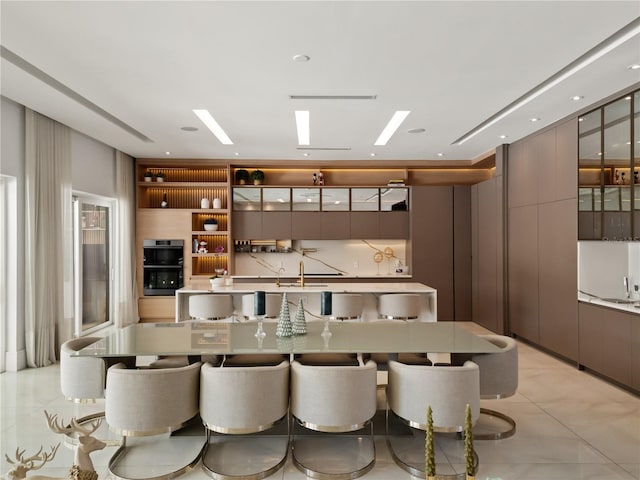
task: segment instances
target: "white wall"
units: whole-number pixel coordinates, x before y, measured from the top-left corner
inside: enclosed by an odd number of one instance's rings
[[[623,280],[625,276],[630,278],[631,289],[636,284],[640,285],[640,243],[633,242],[580,241],[578,245],[578,289],[587,293],[606,298],[625,298],[625,291]]]
[[[87,193],[115,198],[115,149],[73,130],[71,134],[72,175],[72,189]],[[5,97],[0,97],[1,122],[0,127],[1,148],[0,153],[0,173],[17,177],[18,202],[17,259],[24,259],[24,193],[25,175],[24,171],[25,157],[25,118],[24,107]],[[17,370],[25,367],[24,312],[24,264],[19,260],[17,273],[18,293],[15,319],[10,319],[6,327],[7,353],[7,370]]]
[[[16,177],[17,203],[17,224],[16,239],[17,250],[16,255],[18,259],[24,259],[24,192],[25,118],[24,107],[4,97],[0,97],[0,141],[1,145],[0,154],[0,174]],[[24,332],[24,288],[16,288],[17,295],[15,299],[8,299],[8,301],[15,301],[15,306],[11,309],[15,314],[15,318],[9,318],[6,326],[5,335],[7,354],[5,360],[6,369],[15,371],[26,367],[26,358]],[[15,281],[17,285],[24,285],[24,262],[18,261],[16,266]]]
[[[115,198],[116,189],[115,182],[115,150],[79,132],[72,130],[71,137],[72,171],[72,184],[74,190],[109,197]]]

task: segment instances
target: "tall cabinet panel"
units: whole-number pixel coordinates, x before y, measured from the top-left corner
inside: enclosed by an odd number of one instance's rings
[[[577,243],[575,239],[576,225],[576,203],[575,198],[563,201],[541,204],[538,208],[538,223],[539,305],[539,328],[541,345],[570,359],[578,360],[578,335],[576,294],[577,290]]]
[[[453,187],[412,187],[411,205],[420,205],[420,209],[411,209],[412,257],[412,274],[413,280],[436,288],[438,292],[438,321],[450,321],[455,319],[454,309],[453,211]]]
[[[501,253],[499,233],[500,216],[499,203],[498,179],[494,178],[473,186],[473,225],[472,232],[474,248],[473,261],[474,288],[473,293],[473,320],[493,332],[502,333],[500,305],[502,298],[499,294],[500,273],[498,269],[498,257]]]
[[[538,287],[539,283],[538,260],[538,209],[537,205],[509,208],[509,239],[508,243],[509,271],[509,319],[512,332],[538,344],[539,340],[539,307],[538,300],[539,296]]]
[[[517,142],[510,150],[508,170],[508,195],[509,199],[508,230],[509,320],[512,332],[568,358],[577,359],[577,224],[576,215],[577,205],[575,163],[575,146],[578,142],[577,135],[577,119],[572,119]],[[535,195],[529,188],[525,194],[521,191],[533,168],[538,168],[537,181],[532,183],[536,191]],[[574,165],[573,171],[568,167]]]

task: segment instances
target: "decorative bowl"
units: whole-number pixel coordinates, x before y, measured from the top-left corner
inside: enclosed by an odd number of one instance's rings
[[[218,230],[218,224],[204,224],[204,229],[207,231],[214,231]]]

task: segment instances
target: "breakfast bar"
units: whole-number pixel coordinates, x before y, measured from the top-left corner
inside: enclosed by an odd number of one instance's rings
[[[184,321],[190,318],[188,310],[188,300],[191,295],[212,294],[230,294],[233,298],[235,319],[242,319],[242,296],[252,294],[256,291],[264,291],[268,293],[286,293],[289,303],[296,304],[302,298],[305,309],[311,317],[307,320],[320,319],[320,292],[329,291],[335,294],[342,293],[355,293],[362,294],[363,300],[363,307],[361,320],[365,322],[378,319],[378,299],[380,295],[389,294],[417,294],[420,298],[420,311],[416,321],[425,322],[437,322],[437,291],[433,288],[416,282],[379,283],[369,282],[360,283],[306,283],[303,287],[299,283],[289,284],[245,283],[238,283],[228,286],[222,286],[209,289],[186,287],[176,290],[176,322]]]

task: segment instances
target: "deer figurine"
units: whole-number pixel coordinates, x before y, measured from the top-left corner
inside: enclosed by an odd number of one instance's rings
[[[101,419],[91,422],[88,427],[84,427],[77,423],[76,418],[72,418],[69,426],[63,426],[62,421],[59,423],[56,415],[51,415],[45,411],[49,428],[56,433],[65,434],[78,433],[78,445],[75,450],[74,463],[69,475],[69,479],[78,480],[97,480],[98,476],[94,468],[90,455],[93,451],[102,450],[107,444],[91,435],[100,427],[102,421]]]
[[[54,447],[52,445],[50,453],[43,453],[43,447],[41,446],[39,451],[34,455],[27,458],[24,457],[25,450],[16,449],[15,458],[13,461],[6,453],[5,457],[8,463],[15,466],[7,475],[7,480],[19,480],[26,479],[27,472],[40,469],[48,462],[54,458],[60,445],[60,443]],[[52,477],[37,475],[35,476],[30,476],[28,480],[57,480]],[[36,462],[41,462],[40,464],[36,464]]]

